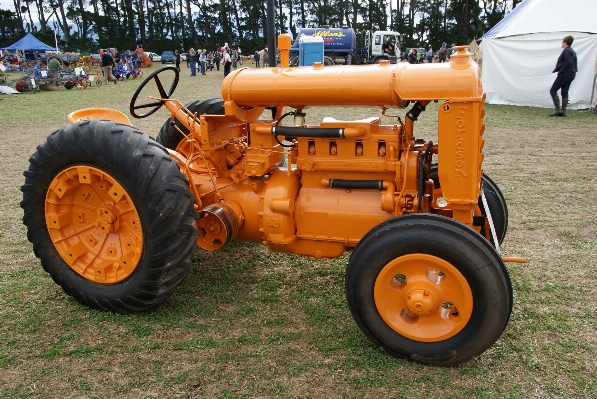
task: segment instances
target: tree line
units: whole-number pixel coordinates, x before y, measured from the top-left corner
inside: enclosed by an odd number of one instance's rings
[[[168,49],[204,48],[212,50],[226,42],[242,47],[244,54],[267,46],[267,14],[265,1],[245,0],[13,0],[14,10],[0,10],[0,47],[9,46],[29,31],[46,44],[53,45],[56,36],[60,48],[65,51],[96,52],[98,48],[113,47],[132,50],[139,46],[157,52]],[[401,33],[404,39],[402,48],[432,46],[437,50],[442,42],[468,44],[472,39],[480,37],[523,0],[275,0],[276,34],[287,33],[295,38],[301,27],[329,26],[334,27],[347,26],[356,30],[393,30]]]

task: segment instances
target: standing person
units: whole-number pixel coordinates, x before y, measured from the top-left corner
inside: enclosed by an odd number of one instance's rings
[[[254,56],[255,63],[257,68],[261,67],[260,66],[260,55],[258,51],[255,51]]]
[[[421,55],[419,51],[418,50],[417,48],[416,53],[416,62],[417,64],[422,62]]]
[[[562,46],[563,50],[558,59],[555,68],[552,73],[557,72],[557,76],[550,90],[550,94],[552,98],[555,108],[554,112],[548,116],[553,116],[564,117],[568,102],[568,94],[570,86],[578,71],[577,66],[577,57],[575,52],[571,47],[574,40],[572,36],[566,36],[562,41]],[[562,100],[562,104],[560,109],[560,100],[557,92],[561,89]]]
[[[413,48],[409,53],[407,58],[409,63],[412,64],[416,64],[417,62],[417,57],[418,53],[417,49]]]
[[[180,54],[179,54],[177,49],[176,51],[175,49],[174,54],[175,65],[178,71],[180,71]]]
[[[224,76],[226,77],[230,72],[231,65],[232,63],[231,58],[228,52],[230,50],[226,47],[224,50],[223,55],[221,62],[224,66]]]
[[[240,47],[237,47],[238,59],[239,64],[241,65],[243,64],[242,59],[242,52]]]
[[[112,69],[116,67],[116,64],[109,51],[105,51],[101,57],[101,64],[104,75],[106,85],[110,80],[113,80],[115,85],[118,82],[114,78],[112,74]]]
[[[263,50],[263,56],[260,56],[262,60],[263,67],[269,67],[269,63],[268,52],[266,48],[264,49]]]
[[[232,67],[235,71],[237,69],[238,53],[236,49],[233,49],[231,55]]]
[[[438,52],[438,58],[440,63],[446,62],[447,51],[446,46],[447,45],[446,42],[443,42],[441,47],[439,51]]]
[[[432,63],[433,57],[433,51],[431,46],[430,46],[428,51],[427,52],[427,59],[428,63]]]
[[[214,56],[213,51],[212,51],[207,54],[207,65],[208,69],[213,71],[214,63]]]
[[[206,71],[205,66],[207,60],[206,51],[205,49],[204,49],[199,52],[199,58],[201,74],[204,75],[206,75]]]
[[[216,51],[214,54],[214,61],[217,71],[221,70],[220,69],[220,65],[221,55],[220,51]]]
[[[197,59],[195,50],[192,48],[191,47],[188,53],[187,59],[190,60],[191,75],[189,76],[196,76],[196,63]]]

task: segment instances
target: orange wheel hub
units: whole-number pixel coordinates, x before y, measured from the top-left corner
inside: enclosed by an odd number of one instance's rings
[[[109,174],[99,169],[89,166],[80,165],[67,168],[55,177],[51,183],[46,195],[45,206],[46,223],[51,240],[63,260],[78,274],[89,280],[100,283],[116,283],[122,281],[132,274],[138,265],[142,254],[143,246],[143,236],[140,216],[131,198],[121,184]]]
[[[470,319],[473,308],[472,292],[468,283],[462,274],[451,264],[435,256],[424,254],[411,254],[396,258],[383,267],[375,282],[374,291],[374,298],[377,310],[385,322],[396,332],[415,341],[428,342],[437,342],[453,337],[463,329]]]

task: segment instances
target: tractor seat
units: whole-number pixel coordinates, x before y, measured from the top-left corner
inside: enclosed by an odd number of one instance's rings
[[[68,119],[71,124],[73,124],[81,120],[105,119],[126,124],[132,126],[131,122],[125,114],[119,111],[113,109],[103,108],[87,108],[79,110],[73,112],[68,115]]]

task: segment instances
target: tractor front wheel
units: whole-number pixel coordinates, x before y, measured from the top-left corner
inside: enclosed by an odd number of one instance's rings
[[[450,366],[462,363],[482,353],[498,339],[507,324],[512,306],[512,289],[507,271],[499,255],[489,242],[468,226],[447,217],[428,214],[418,214],[398,217],[380,224],[364,236],[351,255],[346,274],[346,294],[350,310],[358,326],[373,343],[392,356],[407,358],[420,363],[441,366]]]
[[[50,135],[31,157],[29,169],[24,172],[26,179],[21,189],[23,193],[24,222],[35,253],[44,268],[65,291],[80,302],[90,307],[123,313],[144,310],[155,306],[171,295],[189,272],[198,234],[196,223],[198,216],[193,207],[194,199],[189,191],[187,179],[180,173],[177,164],[162,147],[145,134],[128,125],[102,120],[91,120],[68,125]]]

